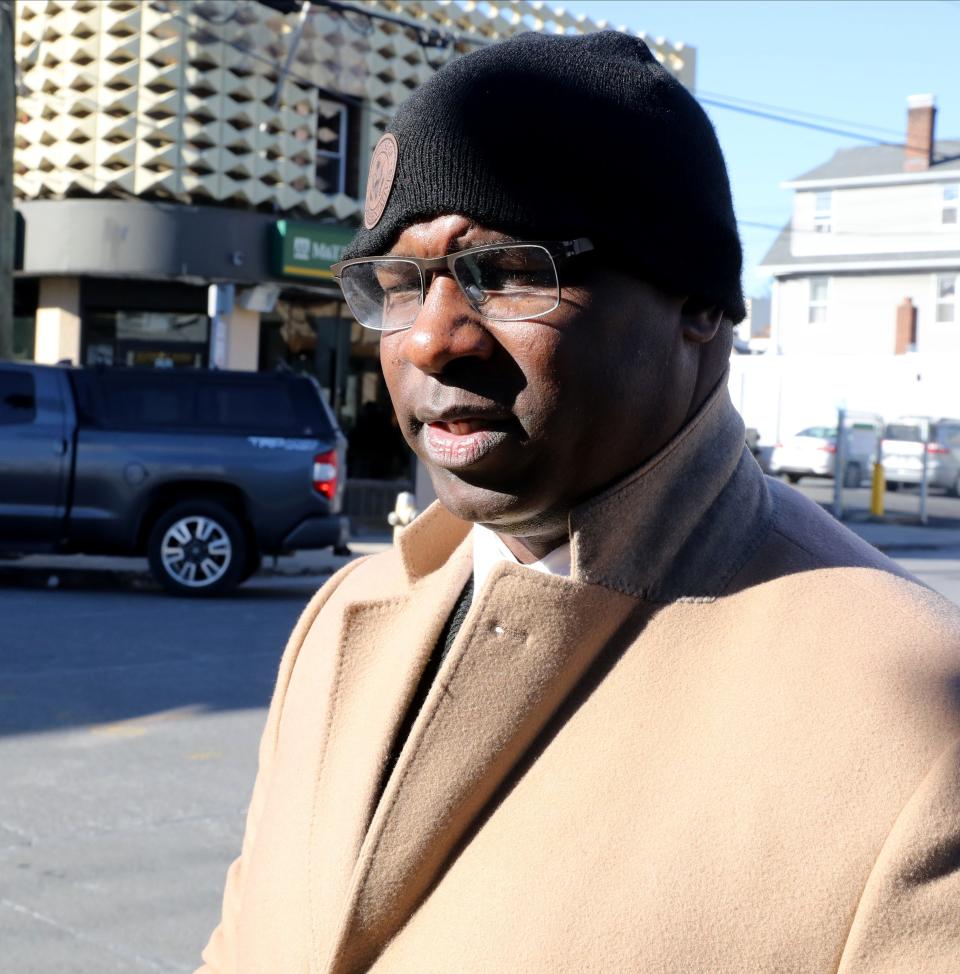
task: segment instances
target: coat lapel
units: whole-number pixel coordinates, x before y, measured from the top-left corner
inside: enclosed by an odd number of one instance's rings
[[[332,953],[322,970],[342,974],[364,970],[416,908],[468,829],[612,635],[639,606],[634,598],[594,585],[543,575],[506,563],[496,569],[476,599],[412,729],[364,839]],[[367,679],[365,690],[357,695],[357,707],[364,707],[373,689]],[[412,604],[401,619],[404,629],[414,620]],[[454,585],[445,590],[452,604]]]
[[[316,839],[336,881],[317,868],[318,894],[311,899],[325,954],[316,960],[324,974],[354,974],[367,968],[420,904],[470,828],[594,660],[608,646],[629,644],[661,601],[713,598],[722,592],[746,555],[769,528],[770,503],[761,472],[744,452],[743,429],[722,382],[687,427],[643,467],[571,512],[572,579],[546,576],[514,564],[499,565],[475,600],[414,724],[378,804],[377,789],[393,739],[423,667],[470,569],[468,527],[435,505],[414,522],[401,539],[401,557],[411,588],[403,598],[354,606],[347,622],[341,675],[332,706],[330,755],[324,770]],[[742,524],[751,525],[745,545]]]
[[[391,744],[446,619],[471,570],[471,548],[467,538],[439,570],[420,580],[407,594],[381,600],[351,602],[344,611],[336,675],[330,697],[327,740],[322,766],[316,779],[310,833],[308,875],[310,921],[315,945],[330,945],[362,843],[376,805]],[[313,951],[313,965],[323,960],[324,946]]]

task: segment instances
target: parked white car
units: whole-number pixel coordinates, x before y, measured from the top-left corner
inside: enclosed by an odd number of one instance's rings
[[[837,428],[828,426],[813,426],[802,430],[782,443],[776,445],[771,456],[770,473],[774,475],[783,475],[792,483],[797,483],[804,476],[834,478],[836,469],[837,443]],[[869,476],[876,456],[877,428],[873,422],[857,422],[847,428],[846,447],[846,458],[843,482],[845,487],[858,487]]]
[[[897,490],[903,484],[918,484],[922,482],[924,457],[926,451],[928,486],[945,488],[952,496],[960,496],[960,419],[943,418],[935,420],[930,417],[903,417],[886,426],[882,443],[882,460],[887,489]]]

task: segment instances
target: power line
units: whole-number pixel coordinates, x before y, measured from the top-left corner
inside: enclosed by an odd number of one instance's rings
[[[882,146],[912,148],[903,142],[892,141],[834,125],[823,125],[818,119],[890,133],[894,130],[824,116],[721,94],[703,92],[698,97],[703,104],[751,116]],[[424,45],[424,26],[397,16],[363,8],[337,0],[311,0],[315,5],[326,7],[347,19],[347,14],[388,22],[415,32]],[[451,48],[454,43],[485,45],[492,43],[489,39],[467,34],[430,29],[431,46],[439,46],[444,40]],[[203,31],[213,39],[230,46],[255,60],[269,64],[278,72],[281,68],[277,61],[250,50],[246,45],[230,40],[204,27]],[[331,91],[292,70],[286,76],[333,98],[344,100],[359,107],[364,100],[341,92]],[[154,0],[154,5],[194,30],[194,25],[186,17],[167,8],[162,0]],[[385,118],[392,118],[392,113],[371,102],[367,102],[371,110]],[[210,24],[209,20],[203,13],[194,10],[196,16]],[[926,146],[914,146],[919,151],[926,151]]]
[[[189,18],[168,8],[163,0],[154,0],[154,8],[209,39],[229,46],[255,61],[266,64],[276,71],[279,79],[282,66],[276,59],[258,53],[243,43],[226,38],[204,26],[197,27]],[[293,70],[289,70],[285,76],[315,90],[329,99],[342,101],[360,108],[365,100],[347,93],[333,90],[319,84]],[[370,110],[386,117],[393,117],[391,113],[372,102],[367,102]],[[206,23],[211,23],[204,15],[197,13],[198,17]]]
[[[852,231],[832,230],[825,232],[809,228],[800,228],[794,227],[789,223],[785,225],[738,219],[738,225],[787,233],[791,235],[808,234],[814,234],[821,238],[832,237],[905,237],[928,236],[930,231],[926,230],[907,231],[901,230],[879,231]],[[958,239],[958,249],[960,249],[960,239]]]
[[[819,122],[827,122],[897,136],[901,135],[901,130],[883,127],[836,117],[790,108],[719,93],[698,90],[697,97],[702,98],[703,96],[774,113],[808,119]],[[960,6],[960,0],[957,1]]]
[[[851,125],[887,132],[892,130],[745,99],[709,92],[701,92],[698,99],[704,104],[762,119],[862,141],[879,146],[910,148],[903,143],[878,138],[840,125]],[[184,15],[169,8],[163,0],[153,0],[154,8],[186,26],[204,38],[227,45],[254,60],[267,65],[277,73],[278,81],[283,75],[283,68],[276,59],[258,53],[242,42],[231,40],[210,29],[209,24],[223,25],[230,20],[213,20],[193,7],[192,13],[205,23],[201,27]],[[314,4],[327,7],[338,14],[352,27],[357,26],[351,22],[354,16],[381,20],[415,31],[423,42],[423,26],[399,17],[362,8],[335,0],[313,0]],[[326,88],[292,69],[286,71],[285,76],[327,98],[360,107],[366,104],[370,110],[384,118],[392,118],[392,113],[373,102],[344,92]],[[445,43],[490,44],[490,40],[472,35],[434,30],[430,41],[437,44],[441,37]],[[34,96],[50,98],[50,93],[34,91]],[[840,123],[836,125],[820,124],[827,121]],[[927,146],[917,146],[918,151],[924,151]],[[960,8],[960,0],[955,3]]]
[[[913,145],[903,142],[896,142],[845,129],[791,117],[773,112],[749,108],[716,98],[701,97],[698,99],[705,104],[751,116],[803,128],[853,139],[877,146],[894,148],[913,149],[920,152],[926,152],[929,147],[925,145]]]

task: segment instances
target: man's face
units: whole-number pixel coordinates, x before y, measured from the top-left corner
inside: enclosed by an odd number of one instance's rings
[[[542,318],[517,322],[489,321],[473,310],[454,281],[444,273],[433,277],[421,311],[410,329],[382,334],[380,349],[382,367],[404,437],[429,470],[438,498],[452,514],[522,539],[549,541],[565,536],[569,509],[651,457],[684,424],[695,389],[698,357],[694,344],[683,339],[682,301],[624,274],[599,268],[578,271],[577,259],[560,268],[561,306]],[[415,224],[403,233],[390,253],[400,256],[433,257],[509,238],[454,214]]]

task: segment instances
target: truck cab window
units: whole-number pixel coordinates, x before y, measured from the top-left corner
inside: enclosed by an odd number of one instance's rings
[[[0,370],[0,425],[28,424],[34,421],[36,414],[35,388],[33,376],[25,372]]]

